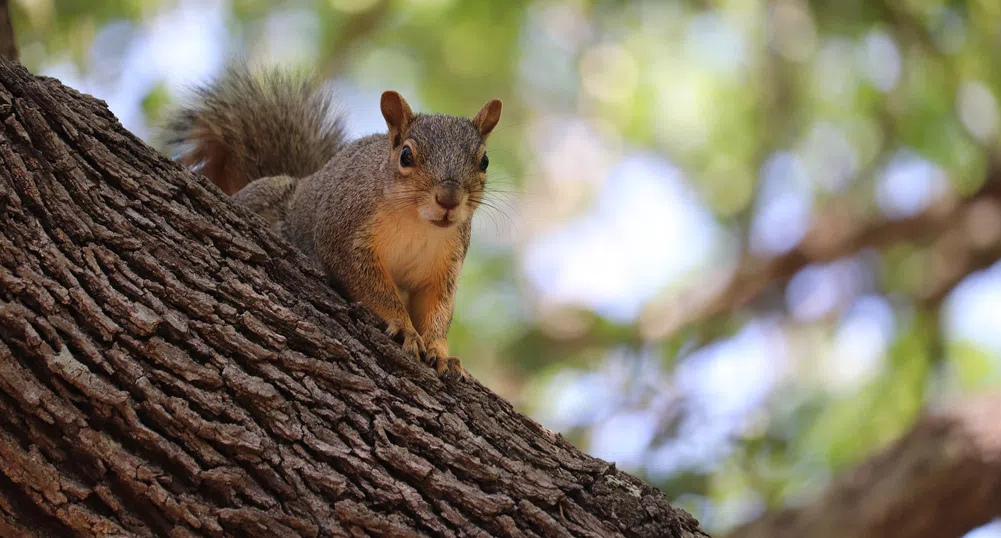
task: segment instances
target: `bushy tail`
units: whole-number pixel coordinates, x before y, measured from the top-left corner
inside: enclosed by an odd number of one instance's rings
[[[245,63],[232,63],[219,79],[207,85],[194,88],[192,98],[168,115],[160,135],[168,150],[182,163],[198,170],[230,196],[257,178],[282,175],[304,177],[320,169],[340,150],[346,140],[343,115],[335,107],[331,92],[313,77],[275,67],[266,67],[254,72]]]

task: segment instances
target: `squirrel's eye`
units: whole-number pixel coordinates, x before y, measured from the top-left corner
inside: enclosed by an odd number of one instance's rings
[[[484,154],[480,161],[479,165],[480,171],[484,172],[486,171],[489,164],[489,160],[486,154]]]
[[[400,159],[400,167],[411,167],[415,165],[414,161],[411,148],[405,145],[401,152]]]

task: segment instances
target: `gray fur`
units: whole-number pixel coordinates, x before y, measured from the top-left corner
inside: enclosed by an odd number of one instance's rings
[[[304,73],[296,73],[274,66],[263,67],[255,71],[243,63],[231,63],[219,79],[207,85],[194,88],[188,102],[170,112],[157,137],[179,160],[200,171],[230,195],[257,178],[281,175],[304,177],[320,169],[343,147],[346,138],[343,115],[337,108],[330,89],[319,80]]]

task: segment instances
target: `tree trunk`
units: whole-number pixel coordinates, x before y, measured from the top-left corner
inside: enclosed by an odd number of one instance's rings
[[[832,483],[816,500],[804,505],[771,513],[729,534],[729,538],[958,538],[1001,515],[1001,395],[994,395],[967,402],[949,410],[927,413],[909,433],[854,470]]]
[[[18,61],[19,55],[16,40],[16,36],[13,29],[11,8],[9,0],[0,0],[0,56],[9,60]]]
[[[0,536],[584,536],[707,537],[690,515],[669,505],[662,493],[605,462],[587,456],[474,381],[447,386],[382,334],[372,313],[335,295],[317,268],[252,214],[228,202],[219,190],[160,155],[124,129],[101,102],[0,59],[0,106],[3,118],[0,159]]]

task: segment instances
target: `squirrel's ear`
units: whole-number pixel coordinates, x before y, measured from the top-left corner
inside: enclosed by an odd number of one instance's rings
[[[492,131],[498,123],[501,115],[502,103],[499,99],[492,99],[484,105],[472,120],[478,129],[482,137],[486,138]]]
[[[409,123],[413,116],[411,109],[405,99],[397,91],[385,91],[381,97],[381,111],[389,129],[394,148],[402,142],[401,138]]]

